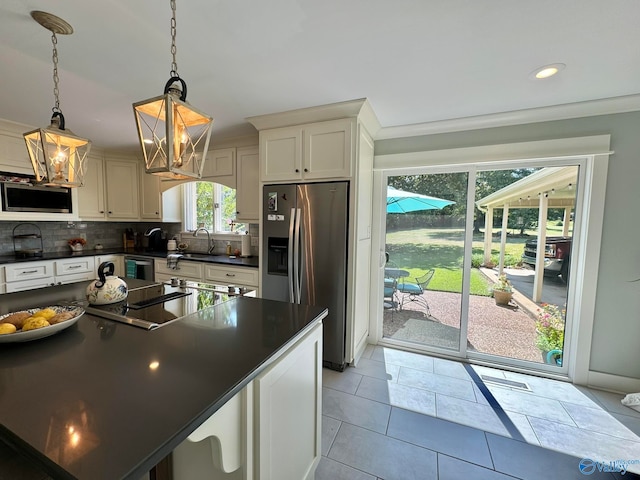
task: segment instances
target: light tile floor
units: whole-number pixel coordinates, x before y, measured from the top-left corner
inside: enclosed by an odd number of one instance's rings
[[[377,346],[368,346],[358,365],[341,372],[323,369],[323,409],[322,458],[316,473],[316,480],[401,480],[458,479],[491,480],[556,478],[561,479],[617,479],[640,478],[640,450],[640,413],[620,404],[621,395],[575,386],[569,383],[483,367]],[[481,380],[481,375],[527,383],[530,390],[502,386]],[[613,473],[605,469],[617,461],[624,461],[629,471]],[[583,462],[584,474],[580,469],[581,459],[592,459],[591,467]]]

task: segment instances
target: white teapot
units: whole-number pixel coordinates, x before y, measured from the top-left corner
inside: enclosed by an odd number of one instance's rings
[[[86,289],[86,297],[90,305],[104,305],[117,303],[126,299],[128,295],[128,288],[126,283],[121,279],[114,275],[115,265],[111,262],[102,262],[98,269],[98,280],[94,280]]]

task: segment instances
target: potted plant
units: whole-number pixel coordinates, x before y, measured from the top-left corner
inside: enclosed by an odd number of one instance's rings
[[[84,246],[87,243],[85,239],[81,238],[72,238],[67,242],[70,247],[72,251],[82,251]]]
[[[542,304],[538,312],[536,322],[536,333],[537,331],[536,345],[542,352],[543,359],[546,363],[562,365],[562,353],[564,342],[565,321],[564,316],[565,311],[556,305],[548,304]]]
[[[507,278],[505,274],[501,274],[498,279],[498,283],[493,286],[493,294],[495,301],[497,305],[508,305],[512,298],[513,290],[513,286]]]

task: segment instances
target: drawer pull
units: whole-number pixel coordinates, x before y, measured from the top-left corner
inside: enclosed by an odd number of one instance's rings
[[[226,273],[226,276],[229,277],[235,277],[235,274],[230,273]]]
[[[26,271],[22,271],[21,274],[25,274],[38,273],[38,270],[24,270]]]
[[[73,269],[82,268],[82,265],[72,265],[67,267],[69,268],[67,269]]]

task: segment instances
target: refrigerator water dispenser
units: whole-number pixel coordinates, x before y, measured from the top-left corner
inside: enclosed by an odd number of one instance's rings
[[[288,276],[288,238],[274,237],[268,237],[268,256],[267,269],[269,274]]]

